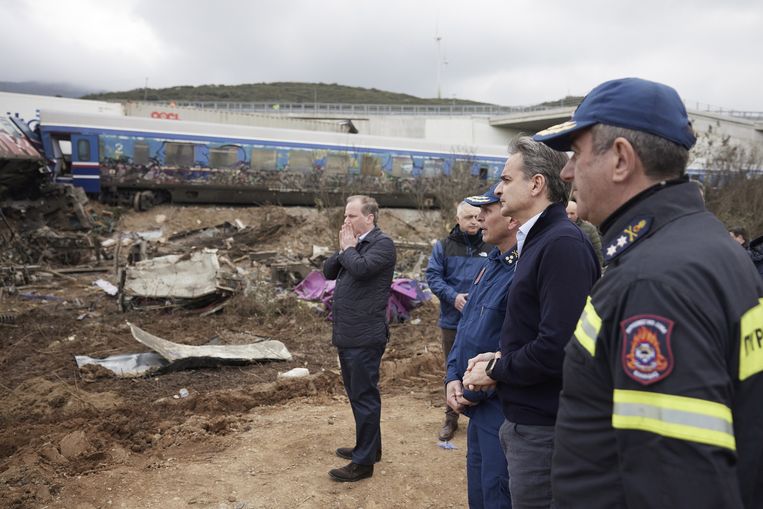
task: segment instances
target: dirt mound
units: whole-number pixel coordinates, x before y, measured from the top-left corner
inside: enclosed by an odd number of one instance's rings
[[[301,397],[334,395],[343,391],[341,380],[338,374],[330,371],[325,371],[303,379],[285,379],[274,382],[261,384],[245,389],[231,389],[200,395],[183,400],[182,405],[192,412],[213,415],[237,413],[243,413],[257,406],[270,405]]]
[[[43,422],[62,417],[71,416],[90,411],[101,412],[106,412],[121,406],[121,398],[112,392],[92,392],[80,390],[64,382],[53,382],[40,377],[35,377],[22,383],[6,396],[0,399],[0,406],[7,416],[21,416],[25,419],[32,419]]]

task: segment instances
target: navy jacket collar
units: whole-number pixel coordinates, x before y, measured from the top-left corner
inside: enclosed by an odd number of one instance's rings
[[[515,245],[504,253],[501,253],[500,249],[496,247],[489,253],[488,258],[492,263],[496,261],[507,267],[513,266],[518,258],[517,246]]]
[[[375,239],[381,232],[380,228],[378,226],[374,226],[374,228],[369,231],[363,239],[363,240],[359,241],[359,244],[363,243],[368,242]]]
[[[699,189],[685,178],[672,181],[662,182],[647,189],[624,204],[601,225],[603,230],[602,247],[605,263],[609,263],[638,242],[666,224],[680,217],[690,214],[706,211]]]
[[[561,219],[567,220],[566,211],[566,207],[560,203],[552,203],[544,210],[528,234],[523,247],[523,252],[533,240],[535,238],[551,225],[557,222]]]

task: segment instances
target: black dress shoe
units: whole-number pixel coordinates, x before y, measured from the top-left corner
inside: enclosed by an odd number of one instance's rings
[[[336,455],[341,458],[349,460],[352,460],[352,455],[354,448],[345,447],[341,447],[336,449]],[[379,449],[375,459],[375,463],[381,461],[382,454],[381,449]]]
[[[345,466],[340,468],[330,470],[329,475],[332,479],[338,482],[355,482],[367,478],[369,478],[373,475],[374,465],[360,465],[352,462]]]

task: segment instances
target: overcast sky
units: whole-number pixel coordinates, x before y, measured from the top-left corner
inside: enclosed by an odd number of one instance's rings
[[[233,84],[284,81],[321,82],[375,88],[425,97],[437,97],[439,66],[441,95],[508,105],[525,105],[587,93],[593,86],[608,79],[633,75],[673,85],[687,102],[763,112],[763,3],[759,0],[638,0],[628,1],[606,0],[577,1],[451,0],[260,0],[0,0],[0,43],[0,81],[58,81],[107,90],[141,89],[147,77],[149,87],[209,84]],[[435,35],[441,36],[439,60]]]

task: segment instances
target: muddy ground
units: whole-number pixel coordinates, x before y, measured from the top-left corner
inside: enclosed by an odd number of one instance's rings
[[[444,450],[435,444],[442,413],[442,357],[436,325],[437,307],[432,301],[413,311],[412,321],[394,325],[382,368],[384,457],[372,479],[348,485],[330,482],[326,471],[344,463],[332,454],[336,447],[353,445],[353,419],[341,383],[335,350],[330,344],[330,323],[312,306],[298,300],[287,290],[270,284],[268,269],[240,255],[237,264],[244,270],[257,273],[256,289],[235,296],[221,312],[205,317],[183,308],[119,311],[116,300],[92,284],[98,277],[117,283],[115,272],[56,275],[26,285],[15,294],[0,293],[0,496],[0,507],[215,507],[465,507],[464,433],[455,438],[456,450]],[[273,250],[292,260],[309,258],[314,245],[333,246],[342,210],[274,207],[238,208],[162,206],[147,212],[110,211],[115,230],[122,233],[161,228],[166,235],[236,220],[255,228],[237,252]],[[73,355],[105,356],[149,351],[131,337],[126,321],[173,342],[195,345],[247,343],[254,334],[282,341],[295,358],[291,361],[187,370],[131,379],[118,379],[98,369],[78,370]],[[396,239],[426,243],[446,232],[437,212],[394,211],[382,217],[381,226]],[[400,271],[410,274],[422,257],[417,250],[400,250]],[[307,367],[312,375],[305,379],[279,380],[277,374],[295,367]],[[189,390],[188,398],[175,398],[181,388]]]

